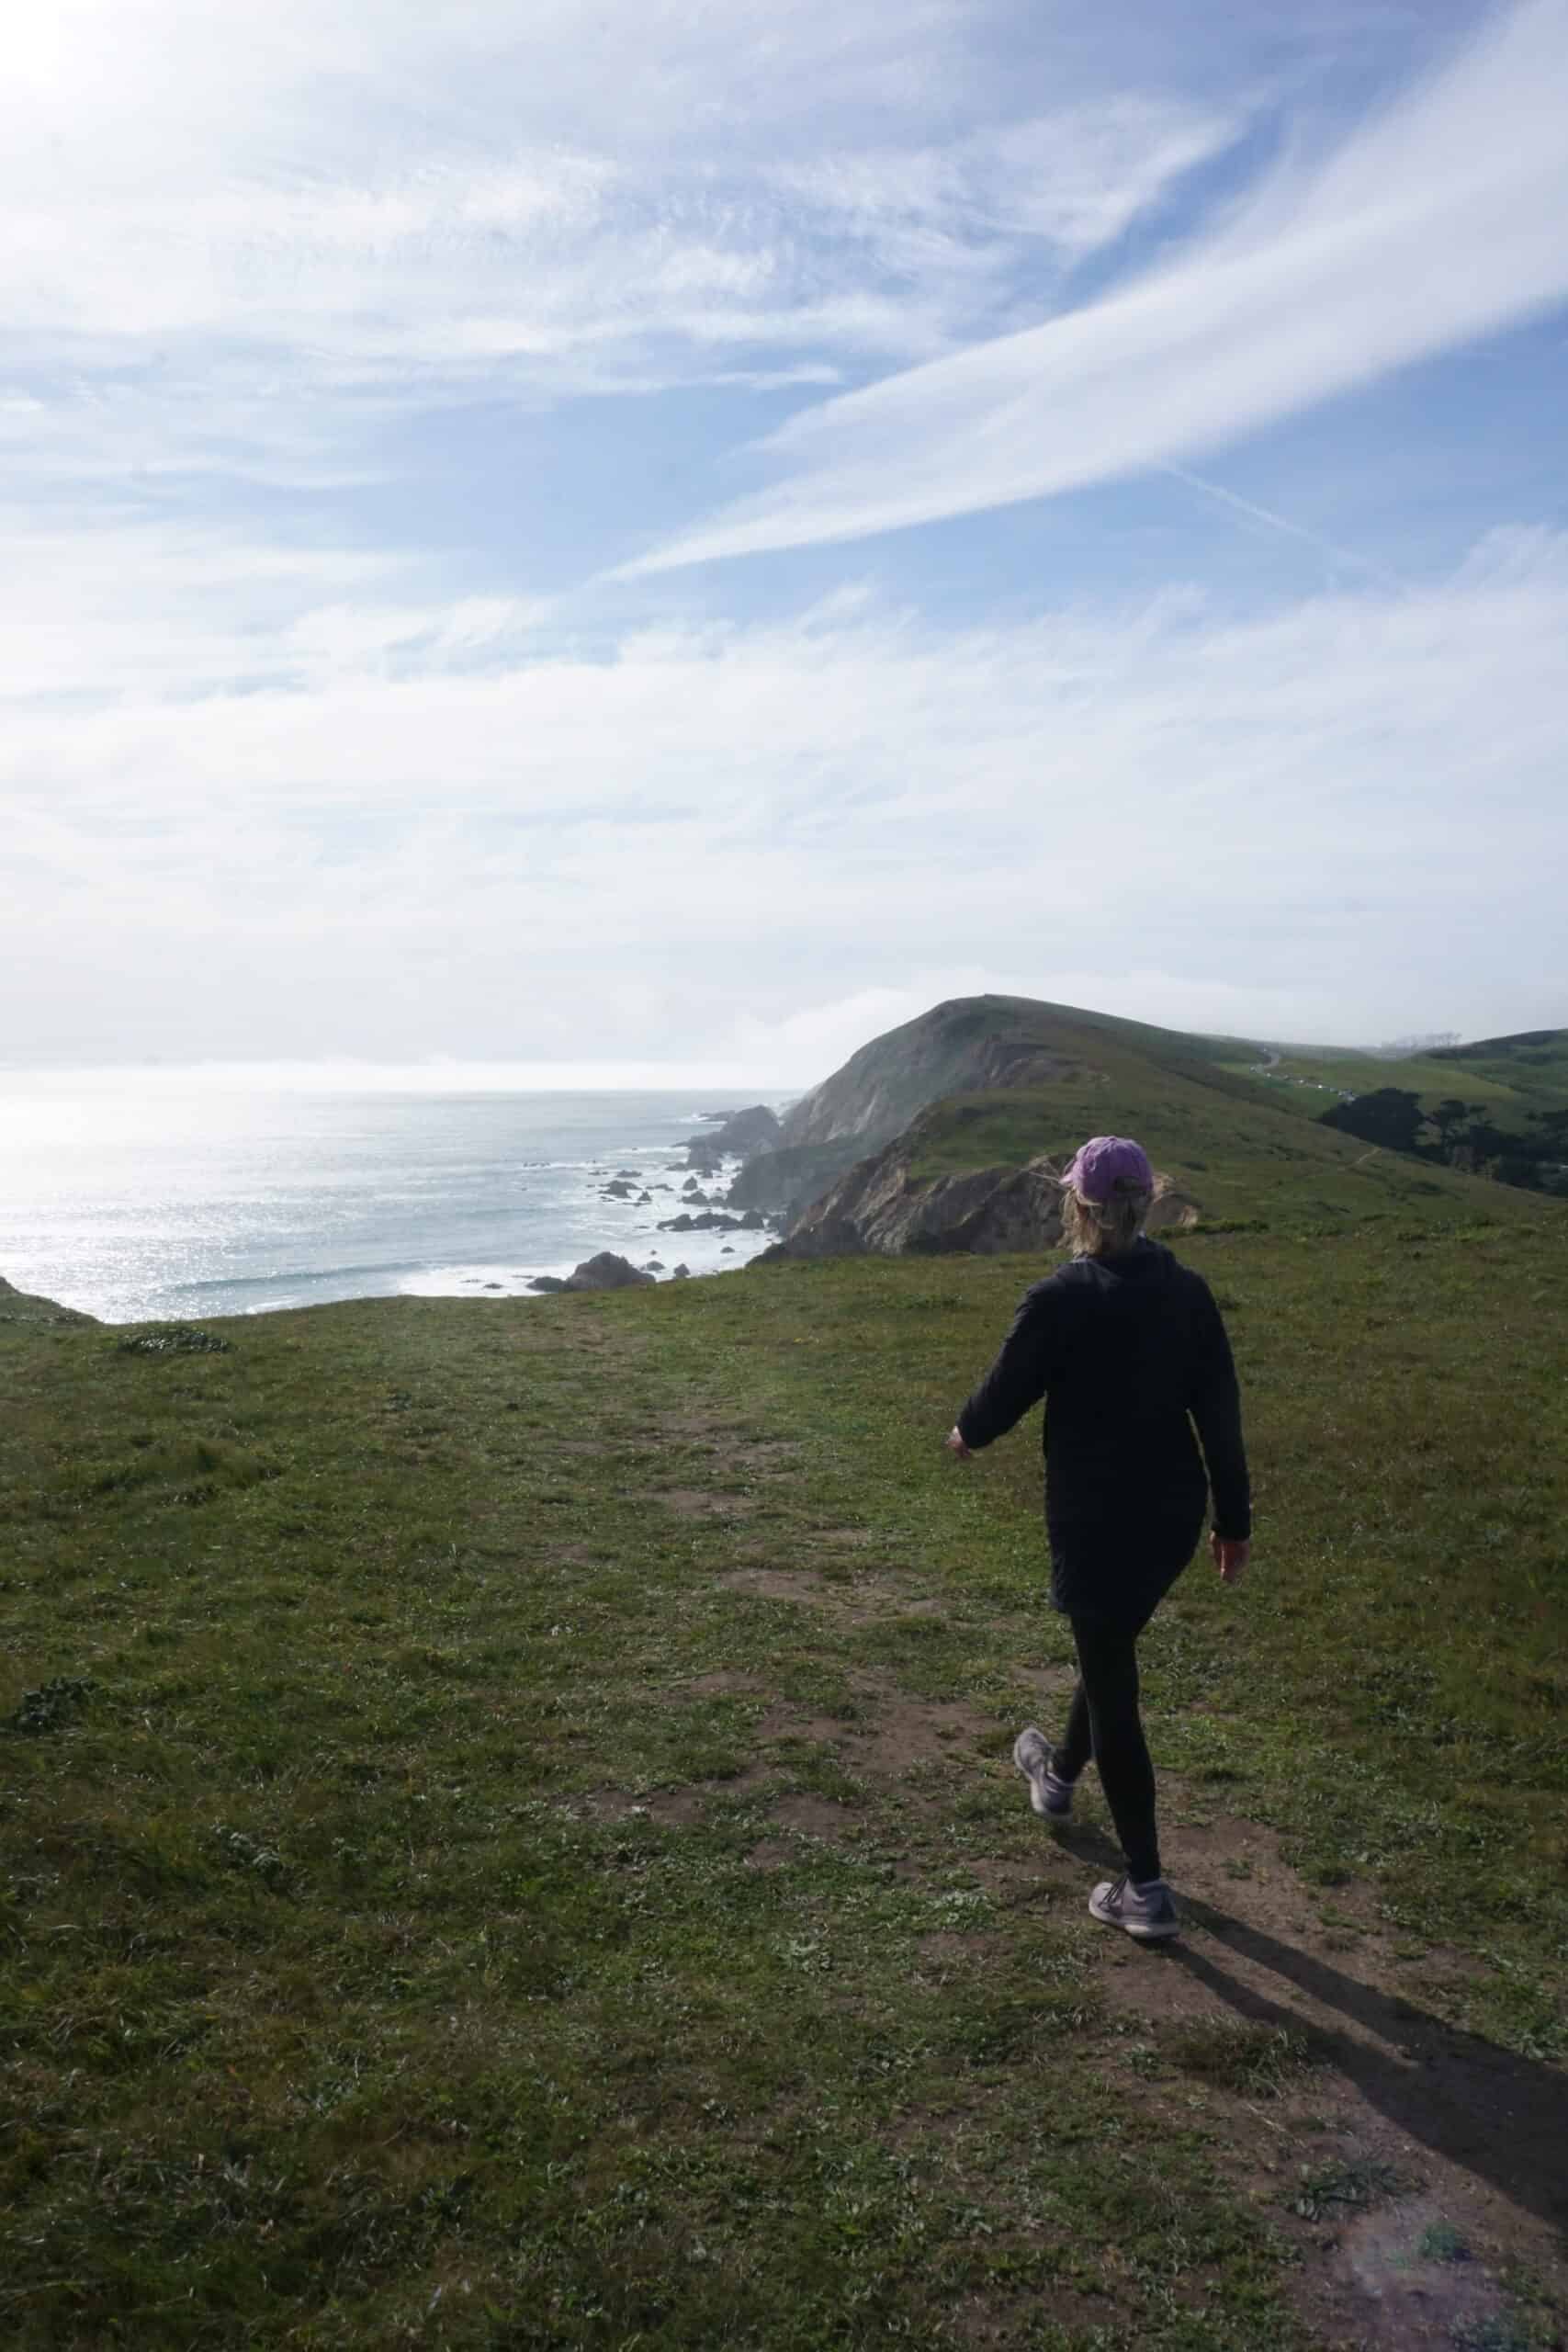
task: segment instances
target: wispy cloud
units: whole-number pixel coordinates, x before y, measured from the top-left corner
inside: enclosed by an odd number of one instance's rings
[[[764,549],[844,539],[1090,484],[1203,450],[1444,348],[1527,317],[1568,295],[1568,0],[1525,0],[1439,75],[1357,132],[1315,172],[1280,175],[1221,230],[1162,268],[1081,309],[844,395],[795,418],[762,447],[779,480],[626,567],[631,574]]]
[[[150,498],[236,483],[330,491],[386,471],[383,426],[483,398],[547,402],[699,385],[738,392],[828,389],[948,352],[1010,322],[1020,271],[1036,287],[1056,282],[1235,132],[1235,106],[1067,69],[1049,21],[1032,18],[1028,53],[1010,71],[987,47],[1013,0],[925,0],[890,14],[874,0],[737,0],[718,13],[694,0],[473,0],[434,10],[348,0],[233,0],[208,14],[181,0],[64,0],[10,28],[0,100],[0,447],[39,490],[119,482]]]
[[[0,976],[27,986],[31,1051],[262,1053],[447,1053],[581,1058],[587,1036],[620,1059],[742,1058],[774,1029],[804,1051],[848,1007],[961,984],[1014,985],[1179,1022],[1359,1034],[1412,1025],[1513,1027],[1552,1017],[1568,973],[1538,951],[1522,977],[1506,942],[1560,938],[1558,779],[1568,719],[1568,548],[1545,534],[1493,536],[1455,575],[1393,597],[1367,586],[1240,624],[1188,595],[944,633],[871,599],[836,599],[788,624],[634,628],[592,655],[557,639],[529,614],[381,603],[346,621],[333,582],[252,643],[243,690],[191,698],[158,669],[155,649],[188,591],[172,565],[163,605],[124,620],[113,695],[22,697],[9,708],[0,756],[17,894],[0,947]],[[227,619],[238,660],[248,623]]]
[[[1010,985],[1216,1026],[1379,1029],[1551,1019],[1563,972],[1516,973],[1517,939],[1553,939],[1568,568],[1554,538],[1485,532],[1481,499],[1443,541],[1481,545],[1440,579],[1285,479],[1224,488],[1189,453],[1532,307],[1559,287],[1564,0],[1531,0],[1473,54],[1309,165],[1347,85],[1381,87],[1473,4],[1305,13],[1279,0],[1174,26],[1163,0],[1103,12],[1024,0],[531,0],[59,1],[10,27],[0,111],[1,772],[10,907],[0,942],[13,1053],[409,1054],[720,1058],[810,1076],[866,1031],[956,987]],[[867,530],[1148,465],[1176,471],[1129,524],[1148,584],[1021,603],[979,554],[964,580],[911,560],[898,608],[828,561],[819,602],[781,620],[779,577],[739,570],[633,591],[582,575],[719,498],[761,391],[818,403],[773,446],[780,487],[658,549],[651,563]],[[1286,537],[1327,554],[1337,590],[1272,609]],[[1244,522],[1245,625],[1203,529],[1202,495]],[[1292,157],[1239,202],[1235,183],[1282,125]],[[1378,23],[1338,82],[1325,50]]]

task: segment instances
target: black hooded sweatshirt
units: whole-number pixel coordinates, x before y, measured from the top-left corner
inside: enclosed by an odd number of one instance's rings
[[[1190,1558],[1201,1535],[1211,1486],[1215,1532],[1233,1540],[1250,1536],[1250,1498],[1235,1366],[1220,1311],[1205,1281],[1146,1237],[1114,1259],[1077,1259],[1026,1292],[998,1357],[962,1410],[956,1426],[966,1445],[977,1451],[1002,1435],[1044,1396],[1045,1510],[1052,1561],[1052,1601],[1068,1614],[1120,1621],[1145,1618]]]

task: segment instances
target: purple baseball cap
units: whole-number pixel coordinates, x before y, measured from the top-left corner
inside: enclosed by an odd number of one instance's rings
[[[1119,1191],[1152,1193],[1155,1181],[1153,1169],[1141,1145],[1130,1139],[1111,1136],[1093,1136],[1079,1149],[1065,1171],[1063,1182],[1085,1199],[1103,1205]]]

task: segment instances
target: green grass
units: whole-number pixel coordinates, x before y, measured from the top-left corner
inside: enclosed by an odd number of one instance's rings
[[[1522,1227],[1546,1231],[1562,1223],[1561,1206],[1539,1196],[1383,1149],[1308,1122],[1282,1117],[1273,1104],[1244,1091],[1240,1097],[1206,1078],[1150,1066],[1089,1081],[1080,1075],[1048,1088],[996,1090],[951,1099],[929,1110],[911,1131],[911,1166],[916,1178],[928,1179],[993,1166],[1014,1167],[1043,1154],[1063,1160],[1092,1132],[1136,1135],[1159,1170],[1197,1203],[1204,1222],[1306,1238],[1382,1226],[1393,1235],[1417,1227]]]
[[[1386,1086],[1412,1091],[1429,1103],[1458,1094],[1484,1104],[1495,1116],[1531,1102],[1534,1096],[1498,1073],[1431,1055],[1394,1057],[1329,1049],[1285,1050],[1269,1069],[1259,1070],[1255,1060],[1232,1058],[1224,1067],[1254,1077],[1277,1107],[1313,1119],[1340,1092],[1363,1093]]]
[[[1414,1098],[1426,1120],[1419,1131],[1423,1148],[1447,1159],[1454,1145],[1472,1145],[1472,1156],[1457,1159],[1458,1166],[1499,1164],[1512,1183],[1525,1181],[1520,1169],[1527,1162],[1545,1159],[1544,1189],[1562,1191],[1556,1170],[1568,1154],[1563,1124],[1568,1117],[1568,1030],[1532,1033],[1399,1059],[1328,1050],[1284,1052],[1268,1069],[1258,1070],[1254,1057],[1227,1056],[1224,1065],[1232,1075],[1245,1075],[1279,1109],[1303,1119],[1316,1119],[1336,1109],[1343,1097],[1393,1089]],[[1451,1112],[1455,1102],[1467,1106],[1468,1120]],[[1371,1125],[1363,1130],[1370,1136],[1383,1131]],[[1343,1114],[1355,1126],[1354,1110]],[[1450,1111],[1434,1119],[1445,1103]]]
[[[861,1156],[907,1134],[916,1176],[934,1178],[991,1166],[1016,1166],[1043,1152],[1065,1159],[1089,1133],[1135,1134],[1203,1203],[1212,1219],[1262,1214],[1277,1227],[1344,1224],[1407,1205],[1419,1216],[1506,1217],[1507,1208],[1484,1205],[1484,1194],[1517,1188],[1562,1197],[1568,1163],[1568,1030],[1539,1032],[1399,1060],[1332,1046],[1278,1052],[1246,1040],[1190,1035],[1035,1000],[989,996],[951,1001],[870,1043],[788,1115],[816,1136],[807,1154],[761,1155],[742,1180],[739,1198],[801,1206]],[[1342,1101],[1390,1092],[1397,1099],[1356,1107]],[[1330,1114],[1340,1117],[1340,1130],[1307,1132]]]
[[[1018,1797],[1010,1741],[1067,1653],[1042,1603],[1037,1458],[1024,1432],[961,1471],[939,1451],[941,1435],[1034,1269],[1021,1261],[782,1264],[709,1283],[541,1303],[373,1302],[217,1326],[229,1351],[126,1352],[122,1334],[79,1325],[6,1324],[0,1670],[0,2339],[17,2346],[766,2347],[1015,2346],[1304,2352],[1315,2339],[1294,2314],[1300,2232],[1385,2191],[1357,2153],[1272,2145],[1298,2096],[1315,2100],[1331,2070],[1323,2052],[1269,2025],[1178,2030],[1161,2018],[1159,1962],[1116,1949],[1083,1913],[1084,1869],[1048,1843]],[[1260,1513],[1256,1578],[1238,1596],[1195,1568],[1147,1645],[1150,1721],[1174,1776],[1170,1866],[1179,1880],[1182,1822],[1220,1803],[1269,1827],[1312,1885],[1357,1882],[1412,1954],[1408,1989],[1487,2041],[1501,2064],[1560,2064],[1568,1989],[1568,1247],[1548,1205],[1450,1230],[1399,1201],[1341,1235],[1304,1207],[1290,1230],[1198,1235],[1181,1243],[1226,1306],[1245,1382]],[[1150,1967],[1143,2009],[1107,2001],[1107,1962]],[[1437,1940],[1472,1963],[1429,1982]],[[1236,1218],[1263,1213],[1238,1159]]]

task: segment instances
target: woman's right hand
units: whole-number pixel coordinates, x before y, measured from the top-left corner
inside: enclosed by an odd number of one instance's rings
[[[1248,1564],[1251,1546],[1249,1541],[1225,1538],[1216,1533],[1211,1533],[1211,1549],[1222,1580],[1232,1585],[1240,1582]]]

